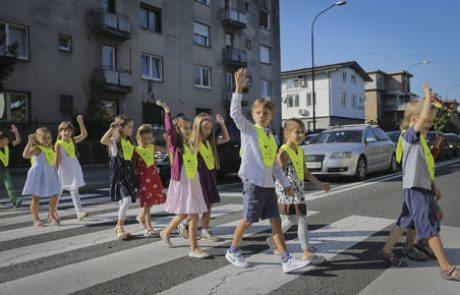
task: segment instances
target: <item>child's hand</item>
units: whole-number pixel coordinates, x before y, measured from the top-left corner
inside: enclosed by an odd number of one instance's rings
[[[165,101],[160,100],[156,100],[156,104],[161,107],[167,112],[170,112],[170,109],[168,105]]]
[[[424,82],[423,85],[423,89],[425,94],[429,94],[431,98],[431,89],[428,82]]]
[[[11,131],[14,133],[18,132],[18,131],[17,127],[13,124],[11,126]]]
[[[434,198],[438,201],[442,198],[442,194],[440,190],[436,187],[434,193]]]
[[[32,144],[36,143],[35,142],[36,135],[34,134],[29,134],[28,137],[28,142]]]
[[[240,93],[242,93],[243,90],[246,85],[247,80],[246,79],[246,69],[244,68],[239,68],[235,73],[235,81],[236,87],[235,92]]]
[[[288,186],[290,187],[286,187],[284,188],[284,192],[287,196],[291,197],[294,197],[294,191],[292,186]]]
[[[321,189],[322,189],[327,192],[329,192],[331,190],[331,186],[330,183],[322,182],[320,185]]]
[[[216,117],[216,122],[222,125],[223,124],[225,123],[224,118],[219,114],[217,114]]]
[[[78,115],[76,118],[77,123],[79,124],[83,124],[84,120],[83,121],[83,116],[82,115]]]

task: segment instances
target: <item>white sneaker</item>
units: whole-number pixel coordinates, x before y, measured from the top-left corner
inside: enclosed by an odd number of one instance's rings
[[[228,261],[236,267],[245,268],[249,267],[249,263],[246,261],[242,255],[239,250],[233,251],[235,252],[230,252],[228,248],[225,258],[226,256],[227,261]]]
[[[189,253],[189,257],[202,259],[210,257],[210,254],[206,253],[208,252],[203,251],[199,253],[198,253],[194,251],[190,251]]]
[[[323,263],[327,260],[324,256],[320,255],[319,255],[314,254],[309,257],[304,257],[301,259],[305,261],[309,260],[313,265],[319,265]]]
[[[289,256],[289,258],[287,262],[283,262],[282,264],[283,272],[286,273],[290,273],[296,271],[305,267],[311,264],[311,261],[309,260],[301,260],[299,261],[294,258],[295,257]]]

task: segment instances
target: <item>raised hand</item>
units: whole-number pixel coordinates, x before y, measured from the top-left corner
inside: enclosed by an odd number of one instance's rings
[[[218,114],[216,116],[216,122],[222,125],[223,123],[224,125],[225,121],[222,115]]]
[[[241,68],[236,71],[234,76],[235,80],[236,87],[235,92],[240,93],[242,93],[244,88],[245,87],[246,87],[247,80],[246,75],[246,70],[245,68]]]
[[[83,116],[82,115],[78,115],[76,118],[77,123],[79,124],[83,124],[84,120],[83,121]]]
[[[28,137],[28,142],[32,144],[36,143],[35,142],[36,135],[34,134],[29,134]]]
[[[17,127],[13,124],[11,126],[11,130],[13,133],[17,133],[18,131]]]
[[[161,100],[157,100],[155,101],[158,106],[162,107],[165,111],[166,112],[170,112],[170,109],[168,105],[165,101]]]
[[[424,82],[422,88],[423,86],[424,93],[425,95],[429,95],[431,98],[431,90],[430,86],[428,82]]]

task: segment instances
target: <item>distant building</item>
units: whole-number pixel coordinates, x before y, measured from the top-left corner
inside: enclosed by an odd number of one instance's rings
[[[316,129],[326,129],[331,126],[338,125],[364,123],[365,119],[364,107],[365,107],[364,83],[372,81],[370,77],[361,67],[356,61],[345,62],[315,67],[316,114]],[[300,118],[311,132],[313,128],[313,116],[312,87],[311,83],[312,81],[311,68],[304,68],[282,72],[281,77],[282,108],[282,121],[291,118]]]

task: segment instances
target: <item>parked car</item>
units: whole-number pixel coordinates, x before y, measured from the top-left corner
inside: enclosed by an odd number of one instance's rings
[[[444,136],[444,138],[449,147],[452,156],[460,156],[460,138],[457,134],[453,133],[446,133]]]
[[[306,135],[304,142],[305,146],[307,144],[310,144],[312,140],[318,136],[318,133],[313,133],[315,134],[310,134]]]
[[[436,160],[446,160],[451,158],[452,157],[452,153],[450,149],[449,145],[445,139],[445,135],[443,132],[437,131],[429,131],[426,136],[427,143],[429,146],[431,150],[435,144],[437,135],[443,137],[444,139],[441,144],[440,148],[439,155]]]
[[[385,133],[387,134],[387,135],[393,143],[395,147],[396,148],[399,138],[401,131],[390,131]]]
[[[393,143],[383,130],[375,126],[366,124],[359,125],[351,125],[334,128],[322,132],[308,145],[302,146],[305,154],[306,167],[314,174],[321,175],[331,175],[354,176],[359,180],[363,180],[368,173],[387,170],[391,172],[395,172],[398,166],[395,159],[395,148]]]

